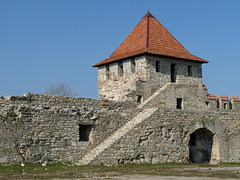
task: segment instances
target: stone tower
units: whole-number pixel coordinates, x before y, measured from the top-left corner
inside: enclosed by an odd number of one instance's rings
[[[188,52],[167,30],[155,17],[148,12],[127,37],[113,53],[110,57],[92,66],[94,67],[98,67],[98,72],[99,94],[100,99],[104,99],[120,101],[133,101],[142,102],[148,98],[167,84],[174,86],[179,87],[185,86],[204,101],[206,100],[206,94],[204,91],[202,81],[202,63],[208,63],[208,61],[193,55]],[[174,90],[173,94],[178,94]],[[166,99],[170,97],[162,97]]]

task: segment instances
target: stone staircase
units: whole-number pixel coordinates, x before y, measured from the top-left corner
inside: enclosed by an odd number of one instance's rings
[[[171,81],[170,83],[166,83],[163,87],[159,89],[154,93],[147,99],[140,104],[137,108],[141,109],[142,108],[150,102],[162,92],[169,86],[172,84]]]
[[[75,164],[80,165],[86,165],[90,164],[93,160],[108,148],[112,145],[118,140],[126,134],[138,124],[142,122],[152,115],[158,108],[147,108],[142,111],[143,112],[138,113],[135,117],[120,128],[109,137],[105,140],[99,145],[87,154],[77,163]]]

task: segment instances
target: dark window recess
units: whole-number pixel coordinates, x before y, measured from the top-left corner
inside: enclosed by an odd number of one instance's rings
[[[209,103],[210,102],[205,102],[208,107]]]
[[[93,125],[85,125],[79,124],[79,141],[87,141],[87,142],[91,139],[89,138],[93,129]]]
[[[221,102],[217,101],[217,108],[220,108],[220,103]]]
[[[176,75],[175,68],[175,64],[171,64],[171,82],[176,82]]]
[[[119,64],[119,76],[123,76],[123,63],[119,63],[118,66]]]
[[[142,99],[142,97],[143,96],[139,95],[137,97],[137,102],[140,103],[141,103]]]
[[[106,79],[109,79],[109,65],[106,65]]]
[[[177,98],[177,104],[176,108],[178,109],[182,109],[182,98]]]
[[[133,60],[135,59],[131,60],[131,65],[132,65],[131,69],[132,73],[135,73],[135,68],[136,64],[135,66],[135,60]]]
[[[160,61],[156,61],[156,72],[160,72]]]
[[[188,76],[192,76],[192,66],[188,66]]]
[[[224,109],[227,109],[227,103],[224,103]]]
[[[229,109],[232,109],[232,104],[233,103],[229,102]]]

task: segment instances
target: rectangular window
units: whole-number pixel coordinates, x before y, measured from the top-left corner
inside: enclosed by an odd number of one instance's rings
[[[171,64],[171,82],[176,82],[176,75],[175,68],[175,64]]]
[[[176,108],[178,109],[182,109],[182,98],[177,98],[177,104]]]
[[[119,76],[123,76],[123,63],[121,62],[122,63],[118,63],[119,71]]]
[[[106,68],[106,79],[109,79],[109,65],[107,63]]]
[[[160,61],[156,61],[156,72],[160,72]]]
[[[192,66],[188,66],[188,76],[192,76]]]
[[[224,109],[227,109],[227,103],[224,103]]]
[[[141,95],[137,95],[137,102],[140,103],[141,103],[142,99],[142,96]]]
[[[135,65],[136,67],[135,63],[135,59],[132,59],[131,62],[131,72],[134,73],[135,73]]]
[[[92,135],[93,125],[85,125],[79,124],[79,141],[83,141],[88,142],[92,140]]]

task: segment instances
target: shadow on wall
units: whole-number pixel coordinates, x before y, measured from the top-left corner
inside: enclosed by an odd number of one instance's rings
[[[194,163],[200,164],[201,163],[209,163],[211,159],[212,153],[213,142],[213,138],[214,134],[212,132],[205,128],[200,128],[195,131],[190,135],[189,146],[189,157],[191,162]]]

